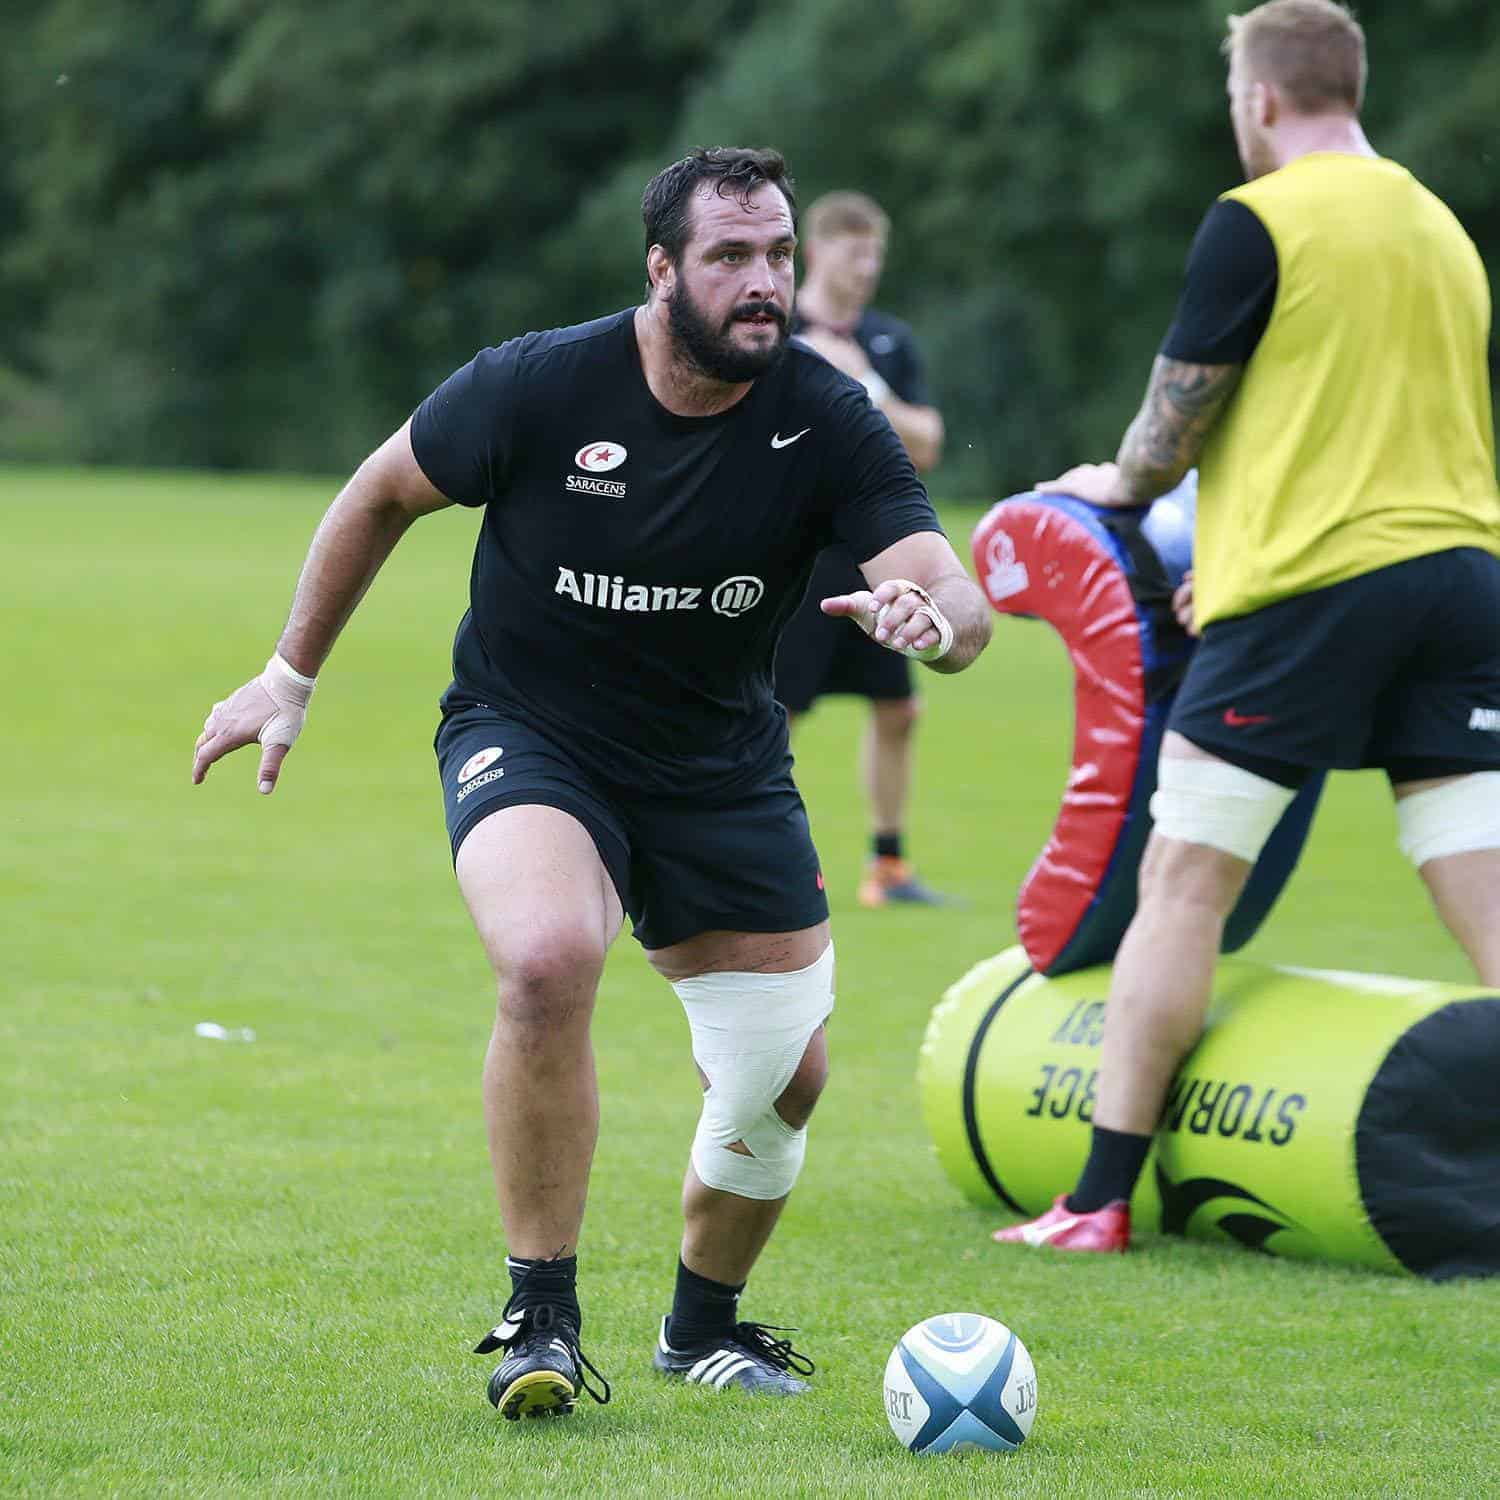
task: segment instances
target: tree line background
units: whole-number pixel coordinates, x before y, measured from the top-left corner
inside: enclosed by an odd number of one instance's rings
[[[833,187],[868,190],[892,213],[894,240],[878,303],[916,327],[950,431],[943,494],[1002,494],[1074,460],[1111,455],[1171,313],[1191,233],[1215,194],[1239,180],[1218,53],[1226,0],[696,0],[688,6],[645,0],[321,0],[9,0],[0,71],[0,456],[44,460],[345,471],[395,427],[427,390],[480,346],[531,329],[575,322],[639,301],[644,277],[639,195],[648,176],[695,144],[774,145],[788,154],[802,201]],[[1366,125],[1377,148],[1408,165],[1453,206],[1495,272],[1500,268],[1500,196],[1495,193],[1500,96],[1500,8],[1491,0],[1371,0],[1359,7],[1372,53]]]

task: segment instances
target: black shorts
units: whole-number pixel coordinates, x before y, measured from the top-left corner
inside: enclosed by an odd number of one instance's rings
[[[847,550],[831,547],[818,556],[804,599],[786,626],[778,645],[775,667],[775,689],[778,700],[793,714],[808,711],[819,696],[849,693],[875,700],[901,700],[914,696],[910,659],[875,643],[850,620],[823,615],[818,605],[822,598],[868,588],[868,583]]]
[[[717,800],[676,800],[639,794],[616,785],[531,726],[494,708],[468,707],[444,715],[435,738],[448,831],[454,856],[470,830],[488,814],[513,805],[546,805],[569,813],[588,830],[643,947],[662,948],[709,930],[756,932],[795,931],[821,923],[829,916],[824,884],[801,796],[792,780],[789,756],[755,786]]]
[[[1169,726],[1206,750],[1254,772],[1294,787],[1316,769],[1384,768],[1395,782],[1500,768],[1500,559],[1477,549],[1455,549],[1413,559],[1207,626],[1170,714]]]

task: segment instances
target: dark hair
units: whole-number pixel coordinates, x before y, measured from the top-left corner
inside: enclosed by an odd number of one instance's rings
[[[722,196],[734,195],[743,203],[763,184],[770,184],[784,193],[795,224],[796,208],[793,183],[781,154],[773,149],[699,147],[654,176],[643,191],[642,208],[647,250],[658,243],[675,263],[679,259],[690,238],[691,205],[694,192],[705,180],[715,183],[714,191]]]

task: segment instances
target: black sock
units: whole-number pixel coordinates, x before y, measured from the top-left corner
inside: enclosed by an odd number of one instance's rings
[[[575,1330],[581,1330],[581,1317],[576,1290],[577,1256],[530,1259],[508,1256],[506,1263],[511,1277],[513,1292],[508,1306],[512,1313],[543,1304],[551,1304],[573,1323]]]
[[[737,1322],[737,1302],[745,1286],[721,1283],[693,1272],[679,1260],[673,1306],[667,1329],[667,1339],[674,1349],[687,1349],[729,1334]]]
[[[892,833],[878,833],[873,836],[873,851],[876,857],[902,858],[902,835],[899,831]]]
[[[1116,1131],[1094,1125],[1090,1153],[1077,1185],[1066,1201],[1066,1208],[1075,1213],[1093,1212],[1116,1200],[1129,1200],[1150,1149],[1152,1136]]]

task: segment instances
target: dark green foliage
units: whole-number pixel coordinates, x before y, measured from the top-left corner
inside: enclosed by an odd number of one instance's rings
[[[0,453],[123,462],[340,469],[352,465],[479,344],[626,306],[642,289],[639,192],[650,173],[694,143],[774,144],[788,153],[805,199],[832,186],[864,187],[892,211],[896,231],[881,303],[911,321],[925,340],[950,434],[945,486],[1004,492],[1076,458],[1108,456],[1131,413],[1171,307],[1191,232],[1215,194],[1238,179],[1217,49],[1226,5],[1164,0],[1107,8],[1077,0],[890,0],[703,1],[671,8],[630,0],[453,0],[444,6],[277,0],[11,0],[0,89]],[[1372,50],[1371,137],[1447,197],[1492,259],[1500,215],[1491,191],[1500,87],[1500,12],[1482,0],[1434,0],[1415,8],[1378,1],[1362,7]]]

